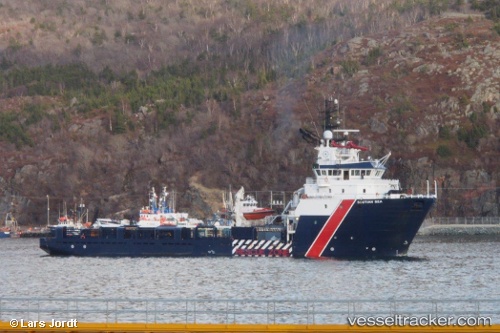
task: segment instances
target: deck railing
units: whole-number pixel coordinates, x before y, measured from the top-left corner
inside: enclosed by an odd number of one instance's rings
[[[349,319],[360,317],[390,317],[399,316],[424,317],[469,318],[489,324],[500,324],[500,299],[425,300],[419,299],[397,300],[388,299],[378,300],[254,300],[190,299],[101,299],[81,298],[21,298],[1,297],[0,302],[0,321],[6,322],[13,319],[29,321],[74,320],[81,322],[114,323],[231,324],[347,324]]]

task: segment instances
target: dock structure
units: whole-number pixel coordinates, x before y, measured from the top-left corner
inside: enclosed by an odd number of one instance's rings
[[[500,332],[500,299],[462,300],[421,300],[417,299],[401,300],[386,299],[376,300],[251,300],[193,299],[95,299],[73,298],[14,298],[0,297],[0,332],[216,332],[401,332]]]
[[[500,235],[500,217],[432,217],[425,220],[422,226],[418,232],[418,235],[423,236],[458,236],[481,235],[489,235],[491,236]]]

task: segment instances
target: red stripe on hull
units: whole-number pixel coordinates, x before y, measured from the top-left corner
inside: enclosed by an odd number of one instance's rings
[[[305,257],[312,258],[319,258],[339,227],[342,222],[353,205],[356,200],[350,199],[348,200],[343,200],[337,208],[329,218],[323,227],[318,234],[316,238],[305,255]]]

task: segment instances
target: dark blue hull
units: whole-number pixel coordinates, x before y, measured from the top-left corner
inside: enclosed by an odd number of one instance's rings
[[[108,227],[78,230],[64,227],[52,229],[50,236],[40,238],[40,248],[50,255],[67,256],[96,256],[119,257],[123,256],[136,257],[154,256],[159,257],[196,257],[219,256],[227,257],[234,256],[268,256],[272,257],[285,256],[290,256],[289,246],[280,241],[285,238],[284,228],[280,226],[219,228],[212,226],[199,226],[195,228],[179,227],[168,227],[146,228],[133,227]]]
[[[94,256],[121,257],[125,256],[132,257],[194,257],[217,256],[232,256],[232,250],[231,242],[217,241],[197,241],[196,244],[186,242],[171,244],[159,241],[138,242],[133,240],[104,242],[100,240],[78,240],[80,239],[62,241],[54,239],[42,238],[40,241],[40,247],[50,255],[67,256]]]
[[[409,197],[398,199],[364,200],[343,200],[330,216],[320,215],[300,216],[294,233],[290,234],[291,239],[287,239],[284,226],[219,228],[211,226],[202,226],[194,228],[166,227],[151,228],[129,227],[121,227],[75,230],[64,228],[53,229],[51,236],[40,238],[40,247],[50,255],[95,256],[152,256],[163,257],[252,256],[292,256],[296,258],[380,258],[406,255],[409,247],[435,200],[429,197],[423,198]]]
[[[127,256],[131,257],[144,256],[169,257],[195,257],[218,256],[232,256],[232,238],[214,233],[206,235],[205,230],[214,230],[214,228],[193,229],[185,228],[153,228],[119,227],[117,228],[85,229],[81,231],[62,228],[55,229],[50,237],[40,238],[40,248],[51,255],[68,256],[99,256],[116,257]]]
[[[409,247],[426,216],[435,201],[433,198],[406,198],[402,199],[362,200],[351,200],[345,204],[349,208],[339,214],[338,221],[330,222],[339,224],[329,229],[325,225],[333,218],[329,216],[300,216],[293,240],[293,256],[297,258],[303,257],[316,258],[322,257],[343,258],[380,258],[406,255]]]

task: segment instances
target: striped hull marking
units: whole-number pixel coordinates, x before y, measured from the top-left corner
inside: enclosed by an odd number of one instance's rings
[[[290,243],[286,244],[278,240],[234,240],[233,243],[233,251],[232,249],[233,256],[260,257],[260,256],[271,257],[287,257],[291,256],[292,249]]]
[[[330,241],[331,240],[352,207],[355,201],[356,200],[350,199],[348,200],[343,200],[329,218],[324,225],[309,248],[305,256],[309,258],[319,258]]]

